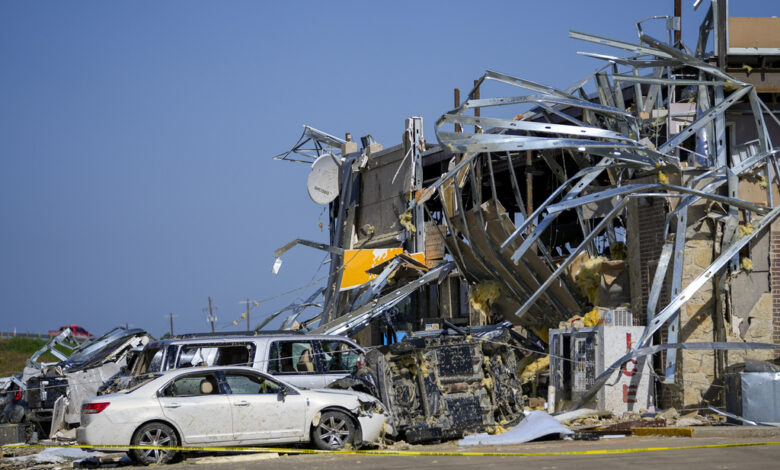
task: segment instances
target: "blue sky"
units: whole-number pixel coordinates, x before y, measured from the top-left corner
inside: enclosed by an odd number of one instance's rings
[[[305,123],[339,136],[371,134],[387,147],[399,143],[405,117],[423,115],[427,140],[435,140],[432,125],[452,104],[452,89],[459,86],[465,93],[486,68],[559,87],[569,86],[601,65],[574,52],[606,50],[567,38],[570,29],[636,42],[635,20],[672,13],[673,1],[518,1],[286,2],[234,1],[34,2],[5,0],[0,9],[0,331],[44,331],[75,322],[98,334],[125,322],[160,336],[169,328],[165,315],[174,312],[176,332],[207,331],[203,310],[210,295],[218,307],[218,327],[228,331],[244,307],[238,303],[247,298],[261,302],[252,312],[252,323],[314,290],[314,286],[281,296],[326,274],[322,253],[300,246],[287,254],[280,275],[272,276],[273,251],[294,238],[328,241],[316,222],[327,223],[327,215],[308,198],[305,187],[307,166],[271,160],[272,156],[293,146]],[[772,1],[731,1],[734,16],[771,16],[780,13]],[[692,13],[692,0],[683,0],[684,39],[691,47],[706,5]]]

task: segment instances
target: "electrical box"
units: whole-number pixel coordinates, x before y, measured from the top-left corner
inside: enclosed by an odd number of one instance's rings
[[[26,437],[25,426],[21,424],[0,424],[0,445],[15,444],[26,442]]]
[[[746,372],[725,374],[726,390],[726,399],[727,411],[752,421],[774,425],[780,425],[780,372],[769,371],[763,372]],[[729,419],[734,424],[745,424],[745,423]]]
[[[627,353],[641,336],[645,327],[621,326],[600,326],[596,327],[572,329],[554,329],[549,332],[551,384],[555,391],[555,410],[567,408],[577,402],[595,383],[596,378],[608,367]],[[637,412],[654,404],[651,381],[652,366],[648,356],[630,361],[619,369],[614,371],[605,384],[590,402],[584,404],[584,407],[610,411],[619,414],[629,411]]]

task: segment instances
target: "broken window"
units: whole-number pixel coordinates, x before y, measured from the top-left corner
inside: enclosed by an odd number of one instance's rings
[[[153,372],[160,372],[163,356],[163,348],[149,348],[143,352],[138,362],[138,365],[133,375],[140,375]]]
[[[313,350],[311,342],[283,341],[276,341],[271,346],[269,364],[268,369],[269,373],[275,374],[296,373],[316,373]]]
[[[239,344],[241,345],[218,346],[193,345],[187,346],[183,346],[180,350],[179,357],[176,364],[176,368],[181,368],[197,366],[230,365],[251,365],[254,357],[254,346],[247,344]]]
[[[358,358],[359,352],[354,350],[349,343],[341,341],[321,341],[323,351],[322,356],[324,372],[350,372],[356,366]]]

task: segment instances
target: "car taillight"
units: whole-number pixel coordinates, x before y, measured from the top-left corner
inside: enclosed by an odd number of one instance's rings
[[[82,406],[82,414],[97,414],[101,412],[109,406],[110,402],[98,402],[96,403],[87,403]]]
[[[17,390],[14,395],[13,401],[16,402],[16,401],[20,401],[22,397],[22,392],[21,390]]]

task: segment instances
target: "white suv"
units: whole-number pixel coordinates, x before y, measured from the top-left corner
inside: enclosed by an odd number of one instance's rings
[[[131,379],[147,374],[188,367],[205,366],[248,366],[274,376],[297,387],[316,389],[321,388],[336,380],[348,376],[357,362],[359,355],[366,351],[346,337],[327,335],[310,335],[282,332],[266,334],[250,335],[193,336],[155,341],[146,345],[130,373]]]

